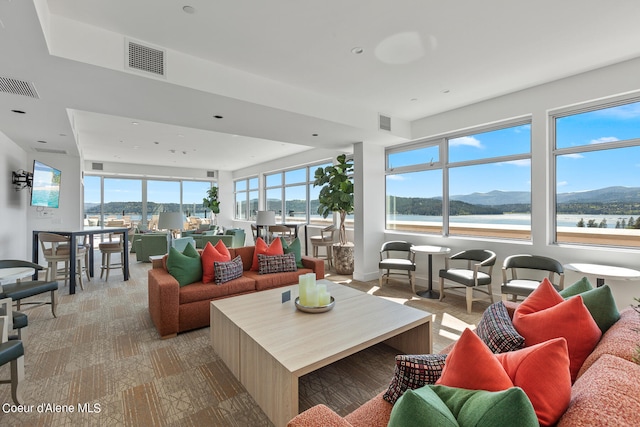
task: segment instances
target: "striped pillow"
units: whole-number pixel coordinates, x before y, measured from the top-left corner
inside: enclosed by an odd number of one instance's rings
[[[525,339],[515,329],[509,316],[506,306],[500,300],[487,308],[477,326],[476,333],[494,354],[502,353],[517,350],[523,348],[525,344]]]
[[[296,271],[297,269],[296,261],[294,252],[282,255],[270,255],[258,254],[259,270],[259,274],[266,274],[282,272]]]
[[[447,355],[445,354],[426,354],[424,355],[397,355],[394,375],[388,389],[383,395],[383,399],[393,404],[398,400],[407,389],[415,389],[420,388],[428,384],[434,384],[440,377],[442,373]]]

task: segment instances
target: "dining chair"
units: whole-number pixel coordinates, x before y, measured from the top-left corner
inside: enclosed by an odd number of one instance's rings
[[[502,268],[502,283],[501,287],[502,299],[506,301],[508,298],[508,294],[512,296],[512,301],[516,301],[518,296],[525,297],[532,293],[540,284],[544,276],[548,277],[553,286],[559,291],[564,288],[564,270],[562,264],[555,259],[543,256],[527,254],[519,254],[509,256],[504,260]]]
[[[293,229],[287,226],[283,225],[273,225],[269,227],[269,232],[271,235],[270,240],[281,237],[284,238],[287,243],[291,243],[294,238],[294,234]]]
[[[415,257],[415,252],[412,251],[413,244],[406,241],[391,241],[383,243],[380,252],[379,270],[381,271],[379,279],[379,284],[382,288],[383,278],[386,278],[387,285],[389,277],[393,274],[400,274],[408,276],[409,283],[415,295],[415,284],[413,278],[416,270]]]
[[[10,363],[10,378],[7,380],[0,380],[1,384],[11,384],[11,393],[13,402],[17,405],[23,404],[21,389],[22,383],[25,377],[24,364],[24,348],[22,340],[9,340],[8,331],[10,319],[9,316],[0,316],[0,366]]]
[[[489,298],[493,304],[493,296],[491,286],[493,267],[496,261],[497,256],[493,251],[482,249],[471,249],[462,251],[450,256],[445,257],[445,268],[439,271],[440,296],[439,298],[440,302],[445,297],[445,280],[456,283],[446,287],[448,289],[465,289],[467,312],[471,314],[473,301],[480,300],[473,297],[474,290],[488,295]],[[487,286],[486,290],[480,289],[481,286]]]
[[[49,269],[29,261],[19,260],[0,260],[0,269],[9,268],[31,268],[37,273],[43,273],[45,280],[17,280],[13,283],[5,283],[1,285],[0,298],[11,298],[19,312],[22,308],[22,305],[29,305],[29,308],[35,308],[44,305],[51,305],[51,310],[54,317],[56,318],[58,282],[54,280],[49,280],[48,277],[50,276]],[[51,295],[49,301],[33,301],[32,297],[39,295],[44,295],[48,293]],[[21,301],[28,298],[28,302]],[[26,321],[23,318],[21,322]]]

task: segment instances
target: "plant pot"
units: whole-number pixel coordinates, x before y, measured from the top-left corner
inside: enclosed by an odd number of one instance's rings
[[[354,270],[354,245],[351,243],[347,243],[347,245],[335,244],[333,247],[333,260],[335,268],[337,274],[346,275],[352,275]]]

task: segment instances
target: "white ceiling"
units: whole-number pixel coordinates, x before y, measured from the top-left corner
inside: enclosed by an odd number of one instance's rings
[[[168,0],[0,0],[0,76],[33,82],[40,99],[0,92],[0,130],[26,150],[43,149],[63,150],[91,161],[234,170],[315,148],[347,150],[353,142],[389,145],[420,137],[410,133],[413,120],[640,56],[639,0],[604,2],[600,0],[529,1],[501,0],[468,1],[402,0],[328,0],[317,2],[286,0],[254,1]],[[166,51],[166,79],[125,70],[124,48],[127,37]],[[378,130],[378,113],[392,117],[392,132]],[[196,13],[185,13],[183,6],[192,6]],[[360,54],[351,53],[356,46],[364,51]],[[12,113],[15,108],[27,114]]]

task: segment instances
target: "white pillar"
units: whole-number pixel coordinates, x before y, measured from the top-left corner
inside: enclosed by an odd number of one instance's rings
[[[354,199],[355,204],[354,217],[354,238],[355,248],[354,253],[355,257],[353,279],[363,281],[376,280],[379,276],[378,264],[380,248],[384,240],[385,214],[385,152],[384,147],[359,142],[354,145]]]

